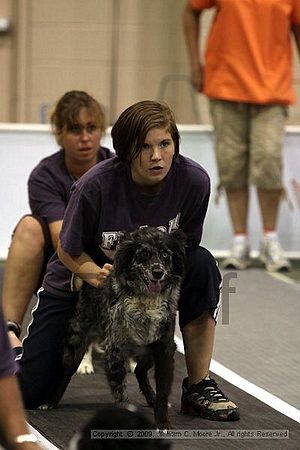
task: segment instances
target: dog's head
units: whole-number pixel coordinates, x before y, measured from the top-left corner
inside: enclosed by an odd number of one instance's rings
[[[73,437],[69,445],[69,450],[104,450],[120,448],[124,450],[138,450],[142,447],[140,439],[131,439],[121,438],[116,440],[104,439],[91,439],[92,430],[96,430],[101,437],[101,430],[105,437],[105,430],[115,430],[116,437],[121,430],[154,430],[156,427],[144,413],[144,412],[133,405],[129,404],[127,405],[108,405],[100,406],[95,414]],[[155,437],[151,439],[147,439],[146,444],[142,446],[148,450],[169,450],[172,442],[165,438]]]
[[[137,295],[155,296],[163,293],[166,288],[178,285],[181,281],[184,274],[185,258],[185,237],[183,232],[179,230],[169,234],[156,228],[148,228],[143,228],[124,236],[116,253],[114,261],[114,274],[122,284],[127,286],[127,290],[131,290]]]

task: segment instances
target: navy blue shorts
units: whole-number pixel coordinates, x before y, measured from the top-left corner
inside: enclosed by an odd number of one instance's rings
[[[47,293],[42,288],[37,292],[38,300],[36,305],[32,312],[32,320],[28,327],[27,334],[23,341],[23,350],[21,354],[16,357],[20,367],[19,378],[20,386],[23,396],[25,407],[29,409],[34,409],[50,400],[51,396],[60,381],[63,371],[62,359],[63,341],[68,321],[72,314],[76,303],[76,299],[56,297]]]

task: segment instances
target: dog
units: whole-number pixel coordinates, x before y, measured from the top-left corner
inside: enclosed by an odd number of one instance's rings
[[[149,406],[154,407],[155,422],[159,429],[170,429],[168,414],[168,400],[173,378],[175,345],[174,340],[175,321],[181,285],[185,269],[185,238],[183,232],[179,230],[169,233],[150,227],[146,227],[126,235],[116,252],[112,270],[105,282],[100,288],[93,287],[87,283],[83,283],[74,315],[69,322],[63,356],[64,376],[48,407],[57,406],[72,376],[76,371],[86,351],[91,343],[105,341],[104,361],[106,376],[114,398],[117,403],[129,402],[126,387],[126,365],[132,356],[136,362],[135,374],[141,391],[144,395]],[[154,364],[155,368],[156,395],[150,384],[147,372]]]

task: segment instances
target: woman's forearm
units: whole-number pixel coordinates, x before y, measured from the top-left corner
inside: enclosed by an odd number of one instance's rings
[[[105,264],[102,269],[97,265],[94,262],[89,256],[89,255],[83,252],[81,255],[75,257],[67,253],[61,246],[60,241],[58,243],[57,252],[58,256],[62,262],[68,269],[93,286],[98,287],[104,282],[112,267],[113,266],[109,264]]]
[[[6,446],[7,444],[10,448],[14,448],[13,443],[18,436],[28,435],[29,431],[28,426],[25,419],[25,415],[18,385],[15,376],[8,376],[0,379],[0,431],[1,439]],[[41,449],[36,443],[29,442],[21,445],[16,445],[16,448],[36,449]]]

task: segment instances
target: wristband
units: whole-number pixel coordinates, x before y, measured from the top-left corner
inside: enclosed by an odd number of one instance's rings
[[[37,438],[34,434],[30,433],[26,434],[19,434],[19,435],[14,437],[10,444],[7,448],[14,450],[20,446],[17,444],[25,444],[28,442],[33,442],[31,443],[37,442]]]
[[[37,438],[35,434],[29,433],[31,434],[20,434],[14,438],[14,444],[24,444],[24,442],[37,442]]]
[[[25,443],[30,442],[34,443],[37,442],[37,437],[33,434],[29,433],[31,434],[24,434],[16,436],[13,440],[13,444],[15,445],[17,444],[21,444]]]
[[[10,331],[14,332],[17,338],[19,338],[21,334],[22,329],[21,328],[21,327],[17,322],[8,320],[7,323],[7,327],[9,332]]]

